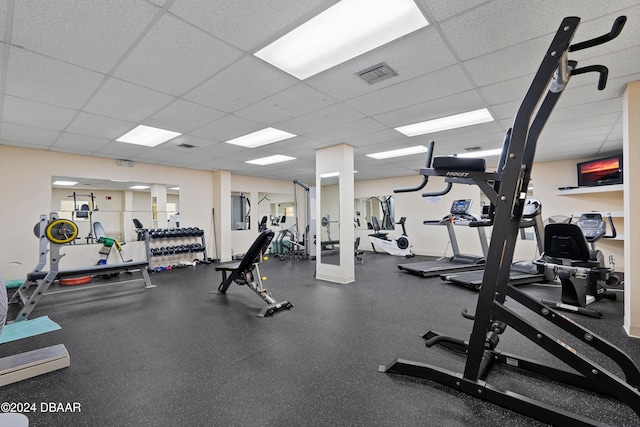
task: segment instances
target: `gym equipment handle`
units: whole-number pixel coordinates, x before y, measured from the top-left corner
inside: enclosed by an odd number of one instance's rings
[[[591,72],[599,72],[598,90],[603,90],[605,89],[608,76],[608,67],[601,65],[593,65],[575,69],[574,68],[571,72],[572,75],[576,75]]]
[[[423,189],[426,185],[428,181],[428,176],[423,175],[422,182],[418,186],[412,187],[395,188],[393,191],[395,193],[414,192]],[[435,142],[432,139],[429,143],[427,152],[425,168],[430,168],[432,163],[433,151]]]
[[[570,46],[569,48],[569,52],[575,52],[584,49],[593,47],[610,41],[616,38],[621,32],[627,20],[627,16],[620,16],[615,20],[613,24],[610,32],[604,35],[597,37],[593,39],[581,42]]]

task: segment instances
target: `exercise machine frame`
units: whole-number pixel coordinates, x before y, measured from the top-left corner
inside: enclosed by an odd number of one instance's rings
[[[464,373],[458,373],[432,365],[400,359],[379,367],[379,371],[413,376],[427,379],[553,425],[603,425],[599,421],[509,390],[503,390],[487,381],[487,377],[493,365],[500,362],[570,386],[579,387],[613,397],[626,404],[640,417],[640,369],[630,357],[614,345],[509,284],[509,274],[518,233],[538,137],[571,76],[588,72],[600,73],[598,89],[604,89],[608,70],[602,65],[577,68],[577,62],[568,60],[568,53],[606,43],[619,35],[627,18],[621,15],[614,23],[610,33],[594,39],[570,45],[580,22],[578,17],[564,17],[539,67],[516,115],[509,140],[508,155],[502,172],[489,173],[466,169],[464,160],[451,157],[430,161],[434,149],[431,144],[426,168],[420,170],[424,182],[415,191],[425,187],[429,176],[460,177],[473,180],[491,200],[490,218],[500,226],[494,226],[483,280],[476,307],[472,331],[468,342],[432,332],[428,344],[442,343],[462,350],[466,355]],[[618,365],[624,374],[624,379],[615,375],[580,353],[562,340],[543,330],[504,304],[507,296],[609,358]],[[500,334],[509,326],[577,372],[567,371],[528,359],[504,354],[496,350]],[[492,183],[500,183],[495,189]]]
[[[148,261],[132,261],[115,264],[96,265],[88,267],[65,270],[60,270],[59,262],[66,254],[60,254],[60,249],[64,244],[72,242],[77,235],[77,226],[71,221],[59,218],[55,212],[48,215],[41,215],[39,222],[34,229],[38,230],[39,244],[39,262],[32,272],[28,274],[26,280],[16,291],[8,304],[18,304],[20,308],[14,320],[19,321],[26,320],[38,303],[45,295],[55,280],[67,277],[76,277],[90,275],[103,275],[113,273],[139,271],[146,289],[156,287],[151,282],[148,272]],[[49,294],[88,289],[106,285],[93,285],[73,288],[49,293]],[[49,270],[45,270],[47,263],[47,254],[49,254]],[[118,285],[129,281],[118,281]]]

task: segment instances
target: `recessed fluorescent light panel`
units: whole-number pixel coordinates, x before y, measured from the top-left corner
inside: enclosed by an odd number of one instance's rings
[[[432,133],[459,128],[487,122],[494,120],[489,111],[485,108],[455,115],[399,127],[394,129],[410,137],[420,135]]]
[[[302,80],[385,44],[428,25],[428,22],[413,0],[342,0],[336,4],[256,53],[259,58]]]
[[[55,181],[54,180],[53,185],[68,186],[73,186],[77,184],[79,182],[71,181]]]
[[[502,153],[502,149],[498,148],[498,149],[485,150],[479,151],[475,151],[462,153],[457,155],[457,157],[476,158],[487,157],[492,156],[499,155]]]
[[[150,186],[140,185],[134,185],[136,186],[131,186],[130,189],[139,190],[146,189],[150,188]]]
[[[246,161],[244,162],[246,163],[258,165],[268,165],[287,161],[296,159],[296,158],[284,155],[275,155],[262,158]]]
[[[382,152],[367,154],[367,156],[378,160],[404,156],[423,153],[429,150],[424,146],[420,145],[418,146],[408,147],[400,149],[393,150]]]
[[[254,148],[268,144],[288,139],[297,136],[297,135],[270,127],[236,138],[224,142],[237,145],[249,148]]]
[[[178,136],[182,134],[180,133],[171,131],[142,125],[140,125],[129,132],[115,140],[121,142],[146,146],[150,147],[154,147]]]

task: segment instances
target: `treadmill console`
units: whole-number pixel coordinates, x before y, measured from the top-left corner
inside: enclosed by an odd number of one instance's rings
[[[463,216],[469,213],[472,201],[471,199],[460,199],[458,200],[454,200],[450,210],[450,214],[454,216]]]

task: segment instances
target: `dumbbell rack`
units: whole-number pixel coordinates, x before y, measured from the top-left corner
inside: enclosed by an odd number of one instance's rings
[[[149,269],[153,271],[161,271],[191,265],[195,262],[205,262],[208,260],[204,235],[204,231],[196,227],[190,227],[186,228],[175,228],[142,230],[146,246],[147,258],[149,261]]]

